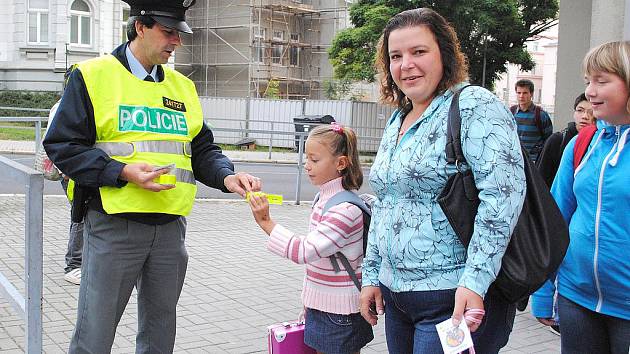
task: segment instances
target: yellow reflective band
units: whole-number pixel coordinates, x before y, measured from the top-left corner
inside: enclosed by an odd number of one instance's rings
[[[176,185],[176,183],[177,179],[175,175],[167,174],[162,174],[164,175],[160,175],[158,178],[154,179],[154,182],[165,185]]]
[[[283,197],[282,195],[270,194],[262,192],[247,192],[246,197],[246,201],[248,201],[249,203],[250,196],[252,193],[257,196],[265,196],[270,204],[282,205],[283,201]]]

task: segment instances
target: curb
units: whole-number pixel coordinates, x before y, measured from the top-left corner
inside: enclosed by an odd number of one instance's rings
[[[25,155],[35,155],[35,152],[33,151],[15,150],[0,150],[0,154],[6,154]]]

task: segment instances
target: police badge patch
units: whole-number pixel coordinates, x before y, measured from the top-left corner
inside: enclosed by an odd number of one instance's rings
[[[163,96],[163,103],[165,107],[172,109],[177,111],[186,112],[186,108],[183,102],[176,101]]]

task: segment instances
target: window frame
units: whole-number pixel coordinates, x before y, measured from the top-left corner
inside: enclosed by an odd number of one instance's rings
[[[69,16],[70,14],[69,29],[69,36],[68,41],[70,45],[74,47],[91,48],[93,45],[93,17],[92,19],[93,10],[88,1],[84,0],[73,0],[70,4]],[[88,22],[89,34],[88,43],[82,43],[83,39],[82,35],[83,23],[82,18],[86,18],[90,21]],[[89,12],[82,11],[78,10],[73,10],[72,6],[76,1],[80,1],[84,3],[89,8]],[[73,29],[72,20],[76,15],[77,21],[77,33],[76,35],[77,41],[75,42],[72,41],[72,35]]]
[[[121,43],[124,43],[128,41],[127,32],[127,25],[128,19],[130,16],[130,6],[123,2],[122,1],[121,16]],[[125,14],[127,15],[125,19]]]
[[[299,67],[299,63],[300,55],[301,48],[299,47],[300,35],[299,33],[291,33],[290,36],[290,41],[293,45],[292,44],[289,48],[289,66],[295,67]],[[294,61],[295,58],[295,63]]]
[[[253,62],[258,63],[265,63],[265,50],[266,48],[264,43],[266,35],[266,28],[257,26],[254,29],[254,35],[253,33],[254,41],[254,51]]]
[[[278,44],[277,42],[285,42],[284,36],[285,38],[285,31],[281,30],[274,30],[272,34],[273,34],[272,40],[273,44],[272,43],[271,64],[283,66],[284,48],[284,44]],[[279,56],[276,56],[276,51],[279,51]],[[276,35],[279,34],[279,36]]]
[[[27,5],[26,37],[27,43],[33,45],[44,45],[49,44],[50,40],[50,11],[49,9],[50,5],[50,1],[46,0],[48,4],[48,8],[31,7],[31,0],[27,0]],[[36,36],[35,41],[32,41],[30,36],[31,20],[31,14],[36,14]],[[42,35],[44,32],[42,29],[42,15],[46,15],[46,40],[42,40]]]

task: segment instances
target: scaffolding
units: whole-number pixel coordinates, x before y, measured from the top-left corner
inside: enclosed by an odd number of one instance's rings
[[[183,45],[175,57],[175,67],[194,81],[199,94],[203,96],[248,97],[264,97],[269,93],[270,82],[277,82],[279,97],[292,99],[311,98],[321,98],[323,81],[332,77],[332,69],[328,61],[327,50],[336,32],[347,26],[348,0],[200,0],[187,12],[187,19],[193,30],[193,35],[182,37]]]

